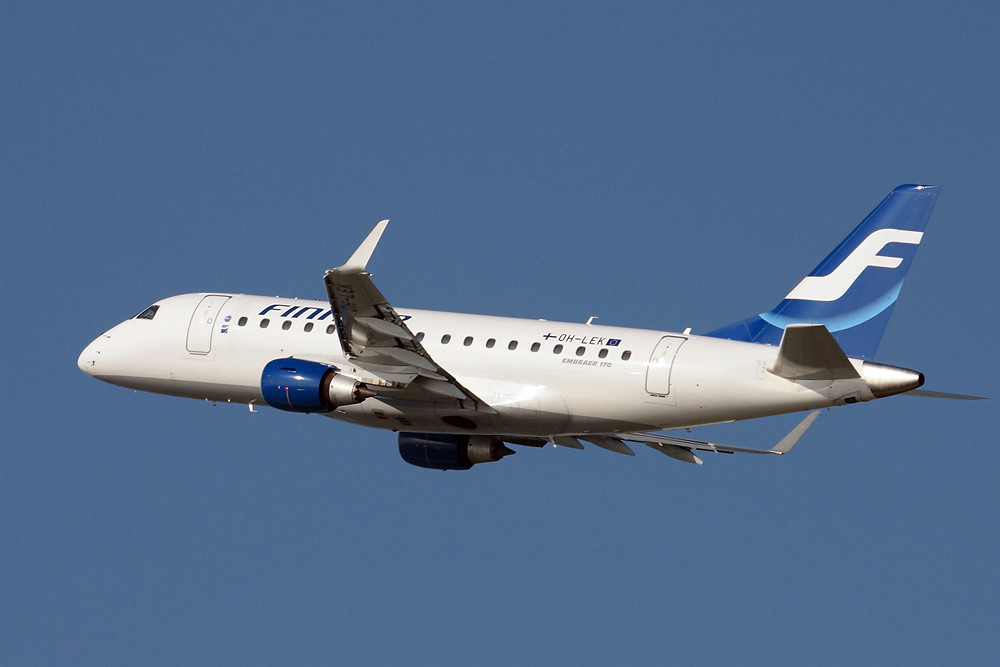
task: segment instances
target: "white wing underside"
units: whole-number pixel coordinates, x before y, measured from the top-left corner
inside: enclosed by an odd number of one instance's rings
[[[344,265],[326,272],[325,282],[339,337],[350,367],[340,370],[363,382],[383,397],[411,401],[454,401],[457,410],[496,414],[495,410],[462,385],[449,373],[434,361],[375,285],[365,267],[389,221],[383,219]]]
[[[628,455],[634,455],[634,451],[625,442],[638,442],[675,459],[700,465],[702,461],[693,451],[709,451],[718,453],[781,454],[787,453],[817,418],[819,411],[814,411],[805,417],[799,424],[771,449],[766,450],[738,447],[659,434],[640,432],[605,434],[565,435],[553,436],[550,441],[557,445],[577,449],[583,449],[582,440],[608,450]]]

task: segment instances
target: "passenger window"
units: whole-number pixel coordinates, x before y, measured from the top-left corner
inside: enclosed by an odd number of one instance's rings
[[[310,332],[313,330],[314,324],[311,322],[307,322],[304,327],[304,331],[306,332]]]
[[[336,326],[332,324],[327,326],[326,331],[327,334],[333,334],[336,330]]]
[[[260,324],[260,328],[265,329],[268,327],[269,323],[269,319],[266,319],[266,318],[261,320]]]
[[[473,342],[473,337],[471,336],[466,336],[463,342],[464,347],[465,346],[471,346]]]
[[[630,359],[632,352],[627,350],[622,353],[622,357],[621,357],[623,361],[627,361]]]
[[[576,349],[576,356],[582,356],[585,354],[586,348],[583,346],[581,346]]]
[[[244,316],[239,318],[238,322],[238,326],[242,327],[246,325],[248,321],[247,317]]]
[[[290,320],[286,320],[282,325],[282,329],[284,330],[288,330],[291,328],[291,324],[292,324]]]
[[[554,354],[560,354],[563,350],[563,345],[559,344],[558,344],[554,346],[553,351]]]
[[[426,333],[422,332],[418,332],[414,338],[415,341],[419,343],[420,342],[424,339]]]
[[[495,342],[496,342],[494,338],[491,338],[486,341],[486,347],[488,348],[492,348],[495,346]]]
[[[508,350],[512,351],[517,349],[518,345],[518,341],[514,340],[513,340],[509,342],[508,346]]]
[[[530,351],[531,349],[531,352],[538,352],[540,348],[540,343],[536,342],[531,345]]]
[[[599,352],[598,356],[602,359],[606,358],[608,354],[608,350],[606,348],[602,348]]]
[[[444,334],[441,339],[441,343],[443,344],[447,344],[449,343],[451,339],[451,335],[449,334]]]
[[[149,307],[136,316],[135,319],[144,319],[151,320],[154,318],[159,306],[155,305]]]

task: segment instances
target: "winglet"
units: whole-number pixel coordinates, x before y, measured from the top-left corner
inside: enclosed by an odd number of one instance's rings
[[[379,221],[370,233],[345,264],[335,270],[341,273],[361,273],[365,272],[367,264],[371,257],[389,221],[389,219]]]
[[[770,452],[776,454],[786,454],[792,448],[820,414],[819,410],[811,413],[780,441]]]

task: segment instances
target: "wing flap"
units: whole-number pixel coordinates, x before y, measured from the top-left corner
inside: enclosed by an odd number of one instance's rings
[[[360,351],[362,356],[372,355],[386,357],[397,362],[402,365],[407,366],[411,366],[431,372],[438,372],[438,366],[434,363],[430,359],[414,351],[401,347],[397,347],[377,346],[379,347],[369,347]]]
[[[355,324],[368,329],[376,333],[393,338],[399,338],[405,340],[412,340],[413,336],[406,328],[397,325],[387,320],[370,317],[354,317]]]
[[[709,451],[720,453],[776,454],[781,455],[787,453],[798,441],[819,415],[818,409],[808,415],[771,449],[764,450],[740,447],[658,434],[639,432],[615,434],[618,439],[641,443],[674,458],[701,465],[701,461],[692,451]]]
[[[458,400],[465,400],[470,397],[455,385],[442,379],[433,379],[420,377],[417,381],[417,384],[424,389],[433,394],[444,397],[451,398]]]
[[[326,289],[343,351],[358,376],[378,393],[404,400],[439,400],[443,397],[459,401],[458,409],[470,409],[487,414],[496,414],[495,410],[462,385],[449,372],[434,361],[386,298],[375,285],[366,267],[388,223],[384,220],[377,225],[344,265],[327,271],[324,278]]]
[[[703,461],[690,450],[686,448],[664,443],[656,443],[646,442],[648,446],[672,458],[685,462],[693,463],[697,465],[702,465]]]
[[[572,436],[561,435],[559,436],[553,436],[549,438],[550,442],[556,445],[573,449],[583,450],[584,446],[580,443],[578,439]]]
[[[610,436],[602,435],[587,434],[577,436],[577,437],[609,451],[631,456],[635,456],[635,452],[619,438]]]

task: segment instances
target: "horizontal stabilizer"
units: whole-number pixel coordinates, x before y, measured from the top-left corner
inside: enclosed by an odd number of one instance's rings
[[[904,395],[957,400],[989,400],[987,397],[941,392],[916,389],[905,393]]]
[[[790,380],[820,380],[853,379],[860,377],[853,365],[825,326],[818,324],[791,324],[785,330],[781,339],[777,358],[768,369],[771,373]]]

